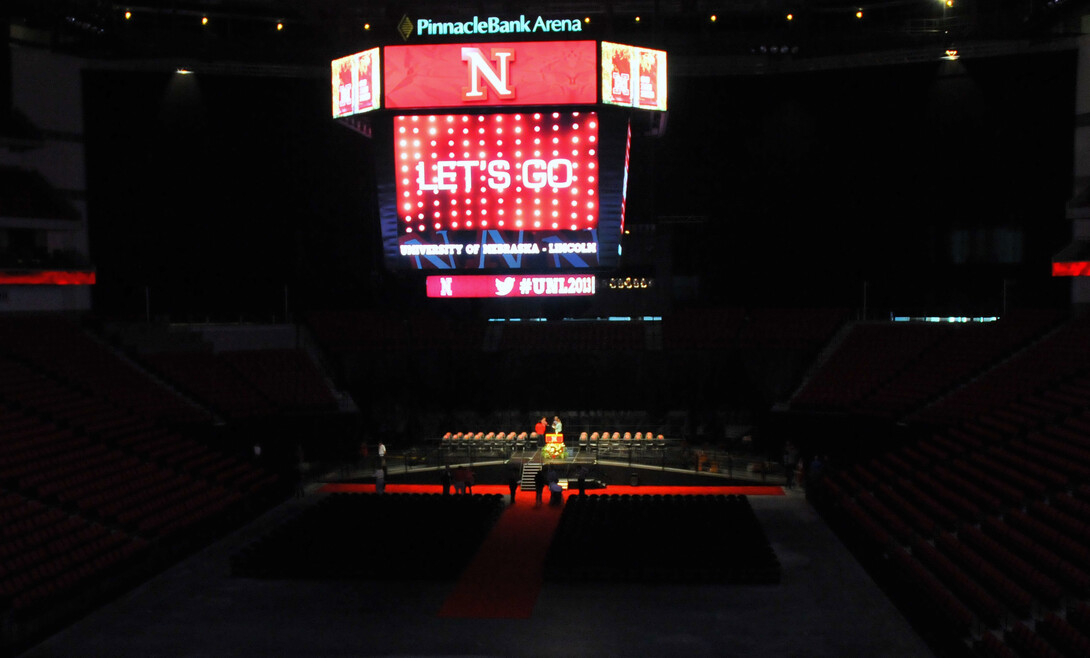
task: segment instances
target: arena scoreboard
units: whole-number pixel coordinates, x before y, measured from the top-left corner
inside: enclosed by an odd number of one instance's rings
[[[665,112],[667,105],[666,52],[594,40],[400,44],[375,48],[333,60],[331,72],[333,118],[366,117],[375,143],[377,195],[385,265],[392,270],[420,270],[442,278],[429,279],[428,290],[431,296],[527,296],[561,294],[594,294],[595,286],[586,282],[588,273],[614,268],[619,264],[629,169],[632,111]],[[513,275],[481,282],[457,277],[485,273]]]

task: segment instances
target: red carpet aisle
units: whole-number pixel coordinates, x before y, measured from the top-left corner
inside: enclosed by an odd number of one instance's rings
[[[561,515],[561,508],[545,505],[535,508],[532,494],[523,496],[522,502],[506,509],[444,603],[439,613],[439,617],[462,618],[510,618],[525,619],[531,617],[543,580],[543,567],[547,551]]]

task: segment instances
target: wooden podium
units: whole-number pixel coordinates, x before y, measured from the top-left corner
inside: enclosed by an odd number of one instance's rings
[[[564,443],[564,436],[562,433],[558,434],[554,433],[546,433],[545,436],[545,441],[546,445],[554,443]]]

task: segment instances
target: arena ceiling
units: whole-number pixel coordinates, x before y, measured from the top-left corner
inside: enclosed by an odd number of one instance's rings
[[[918,49],[971,48],[1010,42],[1037,44],[1078,32],[1087,0],[628,0],[615,2],[533,1],[484,1],[460,3],[452,12],[451,3],[432,0],[374,2],[360,0],[139,0],[130,4],[97,0],[8,0],[12,41],[47,41],[51,47],[99,57],[128,59],[181,58],[300,66],[323,65],[333,56],[376,45],[400,42],[397,26],[405,16],[457,17],[540,15],[547,17],[581,17],[589,38],[617,39],[666,49],[680,56],[755,56],[797,60]]]

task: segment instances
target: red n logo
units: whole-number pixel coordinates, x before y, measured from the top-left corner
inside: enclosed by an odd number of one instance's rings
[[[514,47],[494,47],[490,49],[490,55],[487,59],[479,48],[464,45],[461,49],[461,61],[468,62],[469,86],[462,88],[462,101],[488,101],[488,87],[501,99],[515,99],[515,89],[510,83],[510,63],[515,60]]]

